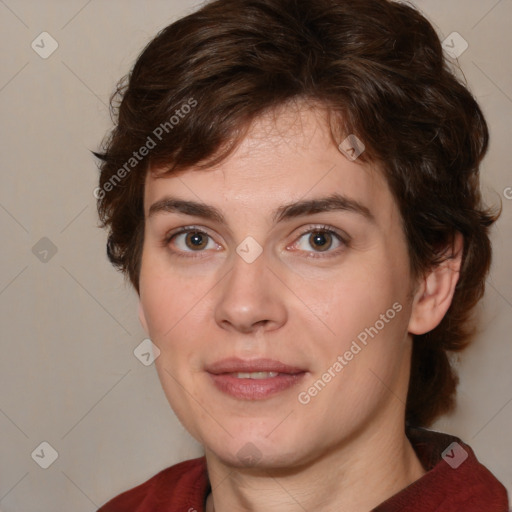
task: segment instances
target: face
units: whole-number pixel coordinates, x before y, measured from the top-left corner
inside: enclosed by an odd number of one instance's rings
[[[251,463],[288,467],[308,462],[374,426],[403,423],[403,402],[395,397],[406,392],[409,373],[410,339],[408,323],[411,312],[411,279],[405,239],[397,206],[379,169],[349,159],[332,143],[325,119],[318,110],[285,108],[276,116],[259,117],[237,150],[218,166],[204,171],[192,168],[171,177],[148,174],[145,189],[145,232],[140,279],[141,320],[160,353],[155,363],[165,394],[180,421],[211,455],[235,467]]]

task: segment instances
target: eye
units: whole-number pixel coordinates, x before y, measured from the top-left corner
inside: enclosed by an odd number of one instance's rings
[[[203,252],[207,249],[217,249],[218,247],[208,233],[200,229],[188,226],[190,227],[185,227],[176,232],[171,233],[167,235],[164,241],[164,245],[168,246],[171,245],[171,250],[179,256],[183,256],[179,253],[199,253]],[[177,250],[174,249],[175,246]]]
[[[310,253],[308,257],[325,257],[319,254],[315,256],[315,253],[328,253],[329,256],[338,254],[338,252],[348,245],[349,237],[346,235],[342,235],[329,226],[317,226],[304,232],[299,238],[291,247],[298,248],[298,250]],[[187,226],[182,228],[167,235],[163,241],[163,245],[169,247],[174,254],[180,257],[195,257],[193,253],[197,253],[197,256],[207,250],[219,250],[220,246],[214,242],[213,238],[202,229],[191,226]]]
[[[327,226],[319,226],[304,232],[299,239],[294,245],[296,247],[300,250],[307,252],[337,254],[336,248],[337,249],[343,248],[348,245],[348,239],[340,234],[338,232]],[[321,257],[323,256],[318,256],[310,255],[313,257]],[[313,251],[309,250],[313,247]]]

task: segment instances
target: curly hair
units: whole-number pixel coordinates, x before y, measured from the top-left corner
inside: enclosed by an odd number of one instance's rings
[[[420,276],[441,262],[457,231],[464,236],[463,261],[452,304],[441,323],[429,333],[414,336],[410,380],[406,408],[406,423],[424,427],[453,408],[458,377],[450,362],[450,354],[466,348],[475,329],[471,311],[482,296],[491,260],[489,229],[500,213],[483,206],[479,185],[479,165],[488,148],[489,131],[481,109],[443,54],[442,45],[432,25],[412,6],[387,0],[216,0],[161,30],[140,55],[129,74],[120,80],[111,99],[111,112],[115,125],[95,155],[101,159],[99,187],[95,191],[102,227],[108,228],[107,254],[111,262],[127,276],[137,291],[144,234],[143,194],[145,176],[149,168],[162,167],[169,175],[194,165],[203,169],[221,162],[238,146],[255,118],[298,98],[316,103],[326,108],[333,141],[339,145],[341,135],[356,134],[367,147],[360,159],[378,163],[387,180],[400,211],[413,276]]]

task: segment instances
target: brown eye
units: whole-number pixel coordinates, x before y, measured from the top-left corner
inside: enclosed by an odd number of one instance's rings
[[[342,251],[348,247],[348,242],[349,238],[344,236],[328,226],[318,226],[308,231],[303,232],[294,246],[309,257],[320,257],[337,256]],[[325,252],[325,256],[320,254]]]
[[[325,231],[316,231],[311,233],[309,238],[309,242],[311,246],[317,249],[321,252],[328,250],[332,245],[332,234]]]
[[[188,248],[194,251],[204,249],[208,243],[208,235],[201,232],[195,231],[187,232],[185,238],[185,243]]]
[[[205,232],[199,229],[185,228],[166,237],[164,241],[164,245],[169,247],[170,250],[177,255],[185,255],[193,253],[207,253],[209,249],[215,249],[216,245],[212,237]]]

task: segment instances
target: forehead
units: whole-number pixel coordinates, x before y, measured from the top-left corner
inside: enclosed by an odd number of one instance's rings
[[[193,166],[174,175],[162,175],[159,168],[147,173],[144,203],[146,218],[152,205],[168,196],[177,196],[182,199],[215,205],[220,209],[249,210],[258,215],[271,215],[280,205],[309,198],[322,197],[337,193],[365,205],[380,216],[396,214],[396,207],[382,172],[377,166],[357,160],[352,161],[338,149],[332,138],[325,111],[303,106],[287,106],[259,117],[253,122],[244,138],[231,155],[214,167],[202,169]]]

